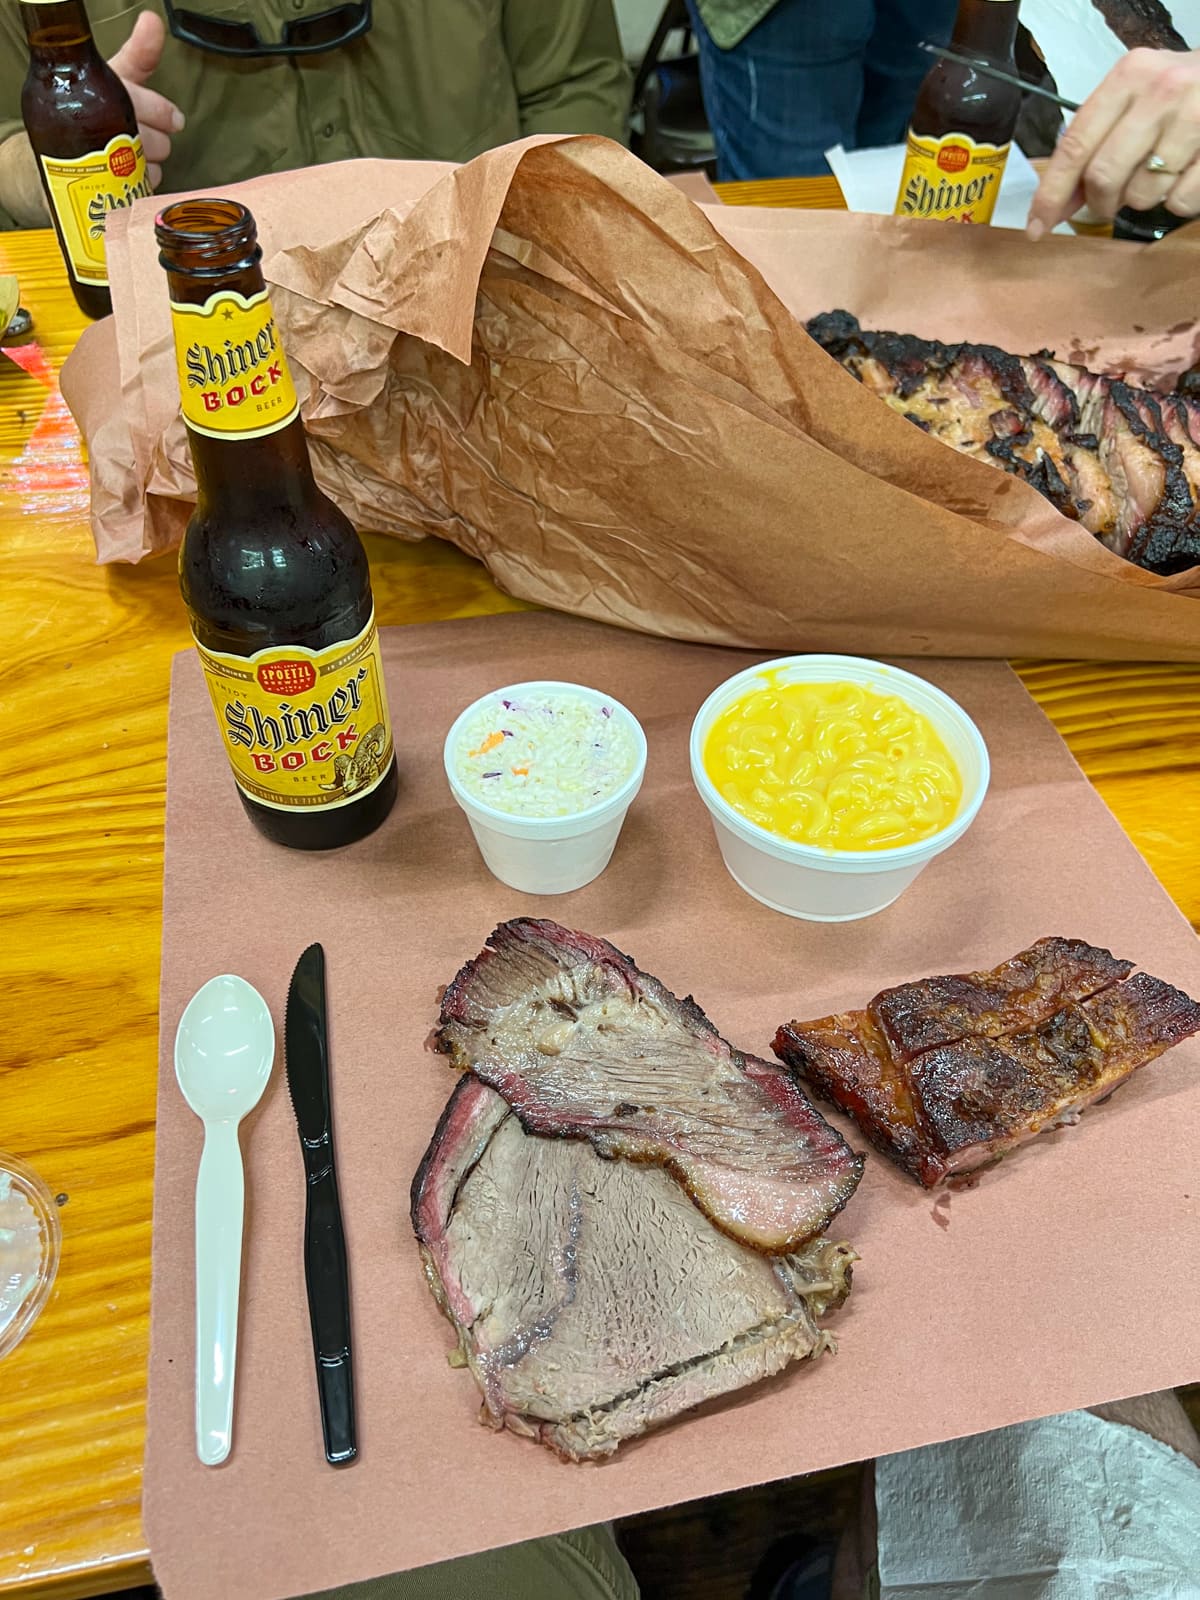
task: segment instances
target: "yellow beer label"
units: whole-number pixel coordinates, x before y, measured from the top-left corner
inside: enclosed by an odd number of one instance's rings
[[[249,299],[232,290],[220,290],[201,305],[171,302],[175,348],[184,420],[190,429],[215,438],[258,438],[280,430],[298,415],[299,403],[265,289]]]
[[[1010,145],[977,144],[969,135],[954,132],[935,139],[917,135],[909,129],[905,160],[895,211],[895,215],[986,224],[992,217]]]
[[[357,637],[318,651],[295,645],[272,647],[248,657],[212,652],[196,644],[223,740],[239,788],[253,800],[278,810],[338,808],[363,797],[382,781],[392,760],[393,744],[376,626],[373,618]]]
[[[80,282],[103,286],[109,284],[105,252],[105,225],[109,213],[151,193],[141,140],[122,133],[108,142],[104,149],[76,158],[40,156],[50,197],[72,269]]]

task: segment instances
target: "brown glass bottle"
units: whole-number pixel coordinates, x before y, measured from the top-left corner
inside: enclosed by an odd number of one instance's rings
[[[275,842],[310,851],[341,846],[369,834],[385,819],[397,795],[397,775],[375,625],[367,554],[351,522],[315,484],[296,397],[264,288],[254,219],[233,201],[204,199],[169,204],[156,220],[161,262],[167,271],[184,413],[199,495],[180,552],[181,588],[242,803],[257,828]]]
[[[980,75],[970,66],[939,59],[929,71],[919,91],[909,129],[905,163],[895,210],[897,215],[982,223],[990,221],[1021,104],[1020,88]],[[950,48],[957,53],[1001,66],[1009,73],[1017,73],[1014,53],[1020,0],[960,0]]]
[[[1128,207],[1119,209],[1113,221],[1113,238],[1145,243],[1157,242],[1175,230],[1191,222],[1194,218],[1173,213],[1164,204],[1150,209],[1138,211]]]
[[[83,0],[21,0],[20,9],[30,49],[30,61],[22,92],[22,116],[34,152],[76,301],[87,316],[98,319],[112,311],[104,249],[104,225],[110,211],[151,193],[134,109],[124,84],[95,48]]]

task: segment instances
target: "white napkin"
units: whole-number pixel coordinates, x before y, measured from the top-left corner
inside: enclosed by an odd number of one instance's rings
[[[840,144],[826,151],[825,156],[842,190],[849,210],[891,214],[895,206],[904,159],[904,144],[846,152]],[[1005,167],[991,225],[1023,229],[1037,185],[1037,174],[1019,148],[1014,143]],[[1071,233],[1070,229],[1064,225],[1061,231]]]
[[[1132,1427],[1106,1422],[1085,1412],[1074,1412],[880,1459],[876,1465],[880,1600],[1200,1600],[1200,1471],[1183,1456]]]

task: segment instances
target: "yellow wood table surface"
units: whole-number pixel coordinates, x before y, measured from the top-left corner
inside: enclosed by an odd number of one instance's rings
[[[87,478],[76,433],[55,386],[55,375],[82,326],[49,234],[0,235],[0,273],[16,273],[36,326],[32,340],[0,360],[0,702],[5,754],[0,827],[0,989],[5,1001],[0,1059],[0,1146],[34,1164],[61,1202],[62,1260],[52,1299],[24,1344],[0,1364],[0,1599],[98,1594],[149,1579],[139,1504],[145,1413],[168,674],[171,655],[190,643],[170,558],[120,568],[96,566],[87,524]],[[1200,926],[1200,667],[1022,663],[1021,674],[1184,913]],[[426,621],[512,609],[481,568],[447,546],[368,538],[380,623]],[[726,188],[728,202],[839,205],[837,185],[815,180]]]

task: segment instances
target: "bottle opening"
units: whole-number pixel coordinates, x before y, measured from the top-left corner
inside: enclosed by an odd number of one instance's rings
[[[200,267],[224,269],[240,262],[260,259],[254,218],[245,206],[231,200],[203,198],[178,201],[165,207],[156,218],[155,233],[161,250],[160,261],[166,267]]]

